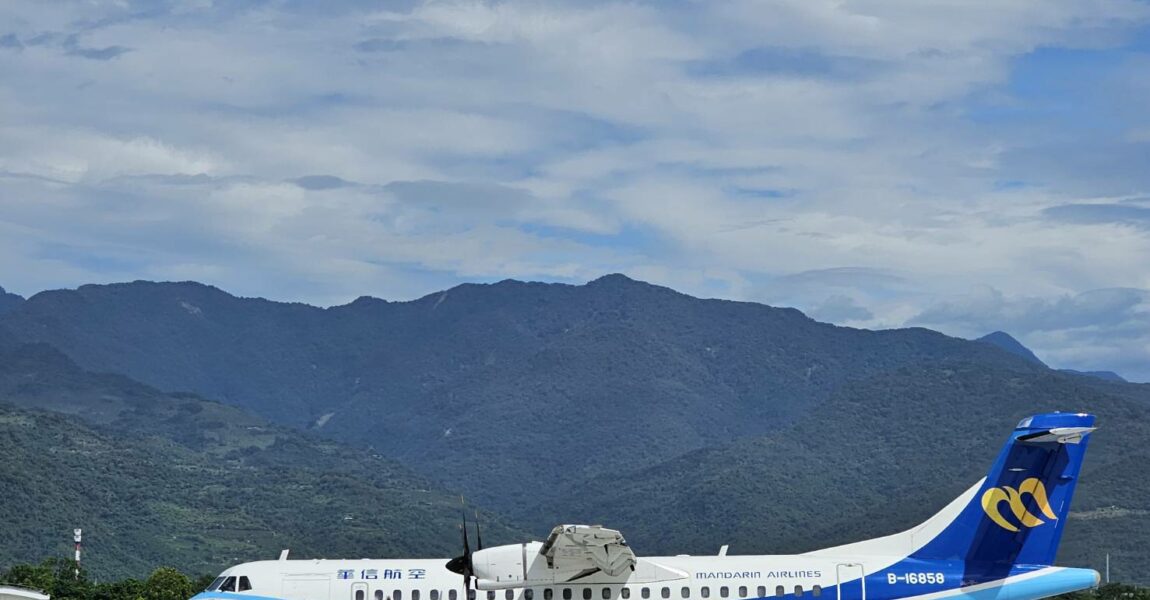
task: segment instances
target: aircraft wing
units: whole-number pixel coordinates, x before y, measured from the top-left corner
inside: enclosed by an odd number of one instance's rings
[[[636,557],[619,531],[596,525],[561,525],[554,528],[540,549],[540,554],[546,558],[549,567],[575,573],[568,581],[572,581],[600,571],[610,576],[618,576],[635,568]]]

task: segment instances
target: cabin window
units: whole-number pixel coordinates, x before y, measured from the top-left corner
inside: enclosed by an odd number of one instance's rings
[[[621,597],[623,600],[627,600],[631,597],[630,588],[625,587],[621,589]]]
[[[748,594],[748,590],[746,586],[740,586],[738,590],[739,597],[742,598],[746,598]]]
[[[726,586],[721,586],[719,592],[721,598],[725,598],[729,597],[729,588]]]
[[[543,596],[544,600],[552,600],[553,598],[553,590],[550,588],[545,588],[543,591]]]
[[[800,585],[795,585],[794,588],[794,596],[797,597],[802,597],[803,595],[803,587]]]
[[[456,590],[455,589],[451,589],[448,593],[448,600],[458,600],[458,595]]]
[[[487,600],[495,600],[496,596],[496,592],[492,590],[487,592]]]
[[[690,596],[690,588],[685,586],[681,588],[681,597],[685,599],[689,598]]]
[[[532,588],[528,588],[524,590],[524,599],[527,600],[533,600],[534,596],[534,592]]]
[[[411,600],[420,600],[420,590],[416,589],[418,590],[413,590],[411,593]]]
[[[572,598],[572,592],[571,588],[564,588],[563,590],[562,597],[563,595],[563,600],[571,600]]]
[[[403,596],[403,594],[401,590],[395,590],[392,596],[392,600],[402,600]]]
[[[477,591],[472,589],[473,590],[468,590],[467,593],[468,600],[476,600],[477,596]]]
[[[514,590],[510,589],[509,589],[505,591],[505,600],[514,600]]]
[[[584,600],[591,600],[593,593],[590,587],[586,587],[582,589],[582,596]]]
[[[776,588],[775,593],[776,597],[783,597],[785,594],[785,589],[783,585],[777,585]]]
[[[233,576],[226,578],[224,582],[219,586],[219,591],[226,592],[234,592],[237,590],[235,588],[236,578]]]
[[[661,597],[665,599],[671,598],[670,597],[670,591],[669,587],[663,587],[661,590]]]
[[[757,596],[760,598],[765,598],[766,596],[766,588],[767,587],[759,585],[761,586],[757,586]]]
[[[374,599],[375,600],[384,600],[384,592],[381,590],[375,590],[373,595]]]
[[[640,594],[642,599],[646,600],[650,598],[650,589],[646,587],[643,587]]]
[[[439,590],[431,590],[430,593],[430,600],[440,600],[440,594]]]
[[[703,586],[700,591],[700,593],[701,597],[705,599],[710,597],[710,593],[709,586]]]
[[[603,600],[610,600],[611,596],[611,591],[609,587],[603,587],[601,591],[601,595]]]
[[[362,589],[355,589],[355,600],[366,600],[366,590]]]
[[[821,596],[821,592],[822,590],[820,585],[814,585],[812,589],[812,591],[813,595],[817,597]]]

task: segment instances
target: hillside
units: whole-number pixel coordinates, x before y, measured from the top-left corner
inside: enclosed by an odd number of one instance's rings
[[[118,375],[101,375],[85,372],[50,347],[7,344],[0,335],[0,479],[5,499],[0,505],[0,527],[6,537],[0,547],[0,567],[67,553],[71,527],[84,527],[88,570],[98,577],[142,576],[161,564],[172,564],[194,573],[217,571],[236,562],[273,556],[281,548],[291,548],[295,556],[452,556],[458,552],[459,500],[390,460],[266,423],[234,408],[186,395],[167,395]],[[523,536],[496,520],[487,526],[489,539],[518,539]],[[18,408],[36,406],[83,417]]]
[[[551,489],[600,474],[640,469],[730,439],[751,438],[795,422],[847,381],[910,365],[953,360],[1024,362],[991,346],[954,339],[922,328],[876,332],[837,327],[811,320],[798,311],[748,303],[698,299],[613,274],[582,286],[506,282],[490,285],[464,285],[411,302],[396,303],[366,298],[332,309],[239,298],[200,284],[131,283],[36,294],[0,320],[24,341],[49,343],[89,370],[119,372],[168,391],[188,391],[243,408],[277,422],[372,447],[499,510],[512,511],[533,506]],[[493,456],[501,457],[498,470],[489,468]]]
[[[1130,441],[1146,439],[1150,429],[1150,394],[1123,386],[1095,388],[1089,380],[1050,371],[1036,378],[1024,370],[958,362],[901,369],[850,383],[837,390],[832,399],[795,426],[758,438],[692,453],[653,468],[598,480],[595,485],[611,494],[568,494],[582,500],[570,513],[578,520],[605,521],[625,530],[634,547],[700,553],[714,552],[719,544],[731,543],[733,553],[793,553],[893,533],[920,523],[984,475],[1018,419],[1037,412],[1071,409],[1097,413],[1100,426],[1092,440],[1060,558],[1064,563],[1101,569],[1105,554],[1111,553],[1114,578],[1127,581],[1150,582],[1141,566],[1150,560],[1150,499],[1143,493],[1150,476],[1150,448]],[[538,511],[535,521],[546,522],[546,511]]]
[[[37,294],[0,318],[16,340],[51,356],[55,349],[90,370],[121,372],[174,394],[182,389],[245,409],[282,424],[370,449],[519,522],[538,536],[557,521],[601,521],[623,529],[639,553],[711,552],[728,541],[739,551],[796,551],[896,530],[925,517],[982,475],[1003,437],[1021,415],[1040,410],[1090,410],[1099,413],[1104,427],[1094,442],[1065,555],[1068,561],[1095,565],[1102,547],[1113,551],[1116,566],[1150,559],[1146,503],[1137,493],[1147,459],[1129,441],[1150,435],[1150,387],[1061,373],[992,344],[954,339],[926,329],[866,331],[819,323],[792,309],[696,298],[619,276],[608,276],[582,286],[507,282],[459,286],[409,303],[366,298],[328,309],[234,297],[199,283],[132,283]],[[26,405],[68,411],[57,393],[30,397]],[[99,421],[103,405],[90,401],[71,411]],[[122,424],[126,432],[164,419],[150,417]],[[213,445],[192,438],[183,447],[210,452]],[[129,420],[136,409],[115,413]]]
[[[996,331],[977,339],[976,341],[994,345],[1004,350],[1038,365],[1047,366],[1044,362],[1039,359],[1032,351],[1012,336],[1002,331]]]

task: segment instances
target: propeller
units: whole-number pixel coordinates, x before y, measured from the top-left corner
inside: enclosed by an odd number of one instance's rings
[[[462,511],[462,523],[460,527],[462,535],[463,555],[450,559],[446,566],[448,570],[463,576],[464,580],[464,596],[463,600],[471,600],[471,581],[474,576],[474,571],[472,557],[472,553],[469,543],[466,519],[466,504],[461,496]],[[477,516],[477,541],[479,545],[479,549],[482,549],[481,537],[479,539],[478,518]]]

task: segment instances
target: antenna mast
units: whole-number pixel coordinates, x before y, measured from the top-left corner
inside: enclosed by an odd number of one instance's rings
[[[75,578],[79,578],[81,555],[82,529],[78,528],[75,528],[73,534],[75,545],[75,553],[74,557],[75,563]]]

